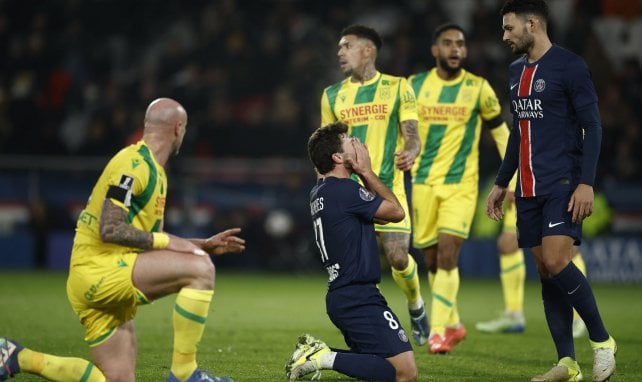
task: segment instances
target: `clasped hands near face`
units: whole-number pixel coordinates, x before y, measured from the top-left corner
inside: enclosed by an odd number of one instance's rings
[[[367,145],[363,143],[356,137],[347,137],[348,142],[344,144],[344,149],[343,158],[345,166],[353,171],[357,174],[362,174],[365,172],[372,170],[371,161],[368,150]]]

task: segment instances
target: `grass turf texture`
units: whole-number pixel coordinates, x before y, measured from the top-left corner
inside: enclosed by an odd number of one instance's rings
[[[309,275],[261,274],[238,274],[219,269],[217,286],[204,337],[199,347],[199,365],[217,375],[230,375],[237,381],[285,381],[284,365],[294,348],[298,335],[307,331],[334,347],[345,348],[343,338],[326,316],[324,304],[325,276],[321,273]],[[427,355],[425,346],[414,348],[421,381],[524,381],[547,370],[555,363],[556,353],[546,325],[537,281],[527,282],[525,300],[527,327],[524,334],[489,335],[476,332],[473,325],[476,321],[489,319],[502,309],[500,285],[498,280],[480,280],[462,279],[459,295],[460,314],[468,329],[468,338],[449,355]],[[58,273],[2,271],[0,278],[0,335],[10,337],[33,349],[59,355],[89,358],[89,351],[82,338],[83,330],[68,304],[65,293],[66,275]],[[612,381],[642,381],[642,287],[638,285],[616,285],[598,284],[593,286],[606,326],[618,342],[617,371]],[[171,311],[175,297],[169,296],[149,306],[140,307],[135,322],[138,335],[137,381],[164,381],[169,371],[172,341]],[[382,282],[381,289],[405,328],[409,331],[408,314],[401,293],[387,276]],[[592,354],[587,338],[576,340],[576,354],[586,380],[591,380]],[[324,371],[322,380],[352,380],[332,371]],[[38,377],[22,374],[15,381],[39,381]],[[422,277],[423,297],[428,296],[426,279]]]

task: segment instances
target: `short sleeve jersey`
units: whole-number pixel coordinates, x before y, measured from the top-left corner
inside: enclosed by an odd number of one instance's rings
[[[94,187],[85,209],[80,214],[78,218],[74,243],[78,244],[101,247],[107,250],[123,247],[110,243],[105,243],[101,240],[99,226],[102,209],[105,199],[109,197],[113,203],[127,212],[127,222],[136,228],[149,232],[161,231],[167,193],[167,181],[164,169],[155,160],[149,148],[142,140],[123,149],[114,156],[106,166]]]
[[[554,44],[537,62],[529,63],[524,56],[512,63],[509,69],[511,108],[514,120],[512,134],[519,135],[519,173],[517,190],[519,196],[526,197],[547,194],[551,192],[555,184],[562,182],[578,183],[581,173],[581,165],[583,134],[576,111],[597,102],[597,96],[588,67],[581,57]]]
[[[323,265],[329,273],[328,286],[329,291],[347,285],[371,283],[378,283],[381,276],[379,254],[374,228],[373,218],[383,199],[364,188],[351,179],[341,179],[333,177],[328,177],[318,181],[317,185],[310,192],[310,205],[315,237]]]
[[[377,72],[372,79],[362,84],[351,82],[350,77],[328,87],[323,92],[321,102],[321,126],[338,121],[345,123],[349,127],[348,134],[357,137],[368,146],[371,157],[373,171],[377,174],[384,184],[391,188],[395,177],[402,177],[402,172],[394,167],[394,153],[403,149],[403,137],[400,131],[400,123],[409,120],[417,120],[416,102],[414,92],[405,78],[388,75]]]
[[[501,109],[495,92],[484,78],[463,70],[457,78],[447,81],[438,76],[436,67],[428,71],[411,76],[409,80],[416,94],[419,119],[418,130],[422,145],[422,149],[412,169],[413,183],[433,185],[442,184],[455,184],[465,182],[477,182],[479,170],[479,144],[482,122],[492,120],[500,115]]]

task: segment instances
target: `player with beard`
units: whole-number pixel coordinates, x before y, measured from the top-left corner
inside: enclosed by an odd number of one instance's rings
[[[574,245],[580,245],[582,236],[582,221],[592,213],[594,198],[593,188],[601,142],[601,125],[597,96],[588,66],[580,56],[552,43],[547,33],[548,5],[542,0],[509,0],[501,7],[503,40],[519,58],[509,66],[511,110],[514,120],[505,156],[488,199],[486,208],[488,216],[496,220],[503,217],[502,205],[509,180],[518,168],[518,182],[516,190],[517,223],[519,247],[531,247],[541,281],[544,310],[549,329],[557,351],[558,363],[546,373],[534,377],[531,381],[580,381],[583,375],[576,360],[572,333],[573,307],[577,310],[586,325],[594,355],[593,370],[593,381],[605,381],[615,372],[616,343],[605,328],[591,287],[586,278],[571,260]]]
[[[409,79],[417,97],[419,121],[418,128],[423,147],[412,169],[413,180],[412,193],[414,246],[422,250],[429,273],[428,278],[432,293],[431,325],[428,352],[433,353],[447,353],[466,336],[466,330],[460,319],[457,304],[457,296],[460,283],[458,267],[458,259],[462,245],[468,237],[478,196],[479,158],[478,144],[482,125],[488,127],[502,157],[504,153],[509,133],[506,123],[502,119],[500,105],[495,93],[487,80],[463,69],[462,65],[467,55],[465,34],[462,28],[455,24],[449,23],[440,26],[434,31],[431,52],[436,61],[436,67],[428,71],[413,75]],[[523,256],[513,261],[523,265]]]
[[[376,68],[376,59],[382,45],[382,39],[374,29],[360,25],[350,25],[342,31],[337,55],[341,70],[347,78],[324,89],[321,101],[321,126],[339,121],[348,125],[348,135],[358,138],[368,146],[372,159],[372,167],[383,183],[395,193],[406,213],[402,221],[375,225],[375,230],[382,244],[383,250],[390,265],[393,278],[405,295],[411,321],[411,333],[416,344],[424,345],[428,338],[428,325],[423,300],[420,293],[420,286],[416,261],[409,254],[411,223],[404,183],[404,172],[410,170],[420,149],[421,144],[417,132],[417,117],[415,96],[406,78],[381,73]]]

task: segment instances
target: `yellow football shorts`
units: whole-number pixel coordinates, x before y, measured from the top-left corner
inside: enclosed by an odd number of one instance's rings
[[[478,191],[478,185],[474,182],[461,184],[445,184],[435,185],[413,184],[412,193],[413,217],[413,246],[420,249],[429,247],[438,243],[438,233],[444,233],[461,237],[465,239],[468,237],[476,206]]]
[[[517,214],[516,207],[515,203],[505,203],[505,211],[503,221],[503,229],[502,227],[503,232],[516,233],[516,224]]]
[[[377,233],[391,232],[411,233],[411,219],[410,217],[408,203],[403,181],[403,176],[394,178],[396,178],[393,184],[392,190],[402,206],[405,213],[405,218],[401,221],[397,223],[392,222],[384,225],[376,224],[374,226]]]
[[[133,252],[116,253],[112,251],[106,252],[97,247],[79,246],[74,246],[71,265],[67,283],[67,295],[70,303],[85,328],[85,341],[91,346],[96,346],[103,343],[113,335],[118,326],[134,318],[138,305],[148,303],[147,298],[133,284],[132,275],[137,253]]]

